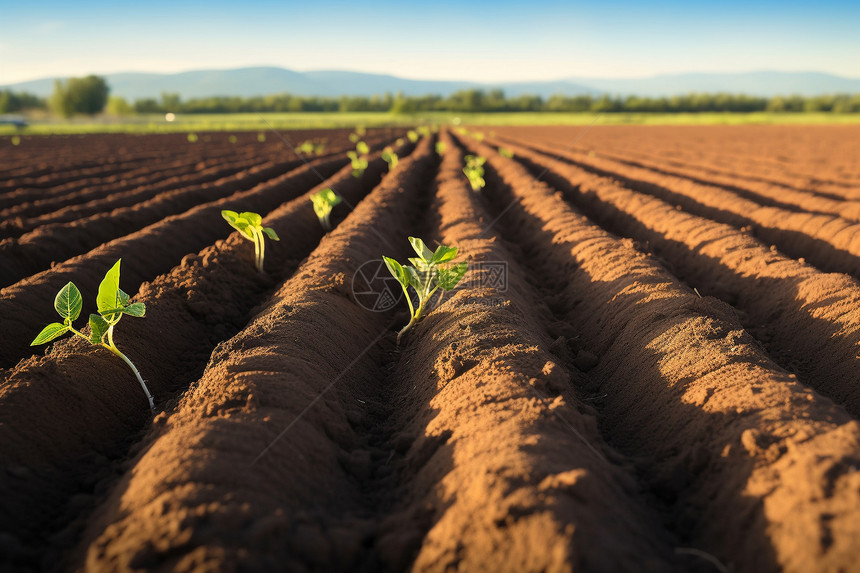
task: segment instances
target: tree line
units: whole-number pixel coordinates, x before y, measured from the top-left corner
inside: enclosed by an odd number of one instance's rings
[[[697,113],[702,112],[819,112],[860,113],[860,94],[841,94],[807,97],[796,95],[789,96],[759,97],[728,93],[679,95],[669,97],[557,95],[546,98],[535,95],[508,96],[501,90],[462,90],[445,97],[438,95],[410,96],[389,93],[367,97],[363,96],[320,97],[283,94],[250,97],[216,96],[183,100],[178,93],[165,93],[159,98],[142,98],[132,102],[117,96],[109,97],[109,87],[103,78],[94,75],[55,82],[54,92],[50,98],[40,98],[31,94],[0,89],[0,113],[11,113],[37,109],[50,110],[65,117],[77,114],[93,115],[105,111],[112,115],[159,113],[186,113],[321,112],[373,112],[416,113],[433,111],[494,113],[503,112]]]

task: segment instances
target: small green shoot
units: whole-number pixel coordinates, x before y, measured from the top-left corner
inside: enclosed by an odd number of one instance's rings
[[[54,307],[64,323],[54,322],[45,327],[32,342],[31,346],[46,344],[69,331],[93,345],[104,347],[120,358],[131,368],[147,398],[150,408],[154,409],[154,401],[141,375],[130,359],[117,348],[114,341],[114,327],[124,315],[143,318],[147,309],[144,303],[138,302],[132,303],[129,296],[119,288],[121,258],[106,274],[99,287],[96,299],[98,314],[90,314],[89,319],[90,332],[89,336],[74,328],[73,323],[80,315],[82,308],[82,297],[78,288],[70,281],[55,296]]]
[[[298,146],[297,150],[305,155],[309,155],[315,151],[315,146],[313,142],[309,140],[303,142]]]
[[[266,134],[262,132],[259,132],[257,136],[257,140],[258,142],[263,143],[266,141]]]
[[[187,139],[189,143],[196,143],[198,140],[198,135],[195,133],[190,133],[187,135]]]
[[[415,143],[417,142],[419,138],[419,134],[415,131],[413,130],[409,130],[407,134],[407,136],[410,142]]]
[[[238,140],[236,136],[234,135],[230,135],[228,139],[231,144],[236,144]]]
[[[440,156],[444,156],[447,146],[445,142],[441,141],[437,141],[435,145],[435,149],[436,153]]]
[[[487,185],[484,179],[484,168],[483,166],[486,161],[484,157],[468,155],[465,158],[465,165],[463,172],[468,179],[473,191],[478,191]]]
[[[398,345],[402,337],[421,317],[427,305],[437,290],[441,288],[445,292],[453,290],[463,277],[467,269],[467,262],[444,264],[456,258],[458,248],[440,245],[435,251],[431,251],[420,238],[409,237],[409,241],[418,256],[407,259],[415,266],[404,266],[392,258],[382,256],[389,271],[399,283],[405,293],[411,316],[409,323],[398,333],[397,340]],[[411,285],[418,297],[418,305],[417,310],[410,297],[408,289]]]
[[[361,177],[368,166],[368,162],[366,158],[357,156],[359,155],[354,151],[350,151],[346,153],[350,159],[352,168],[353,170],[352,175],[357,178]]]
[[[367,143],[363,141],[358,141],[356,144],[356,152],[360,155],[367,155],[370,151],[369,147]]]
[[[329,231],[332,229],[330,221],[330,215],[334,207],[343,201],[342,197],[337,194],[330,188],[326,188],[310,196],[315,214],[317,215],[324,230]]]
[[[349,139],[351,143],[355,144],[356,143],[361,139],[360,135],[356,133],[353,133],[349,135]]]
[[[502,157],[509,158],[509,159],[514,157],[514,153],[510,150],[506,148],[502,147],[498,147],[498,152]]]
[[[386,147],[383,151],[381,155],[382,159],[386,161],[388,165],[389,172],[398,166],[399,159],[397,154],[392,147]]]
[[[325,153],[326,147],[325,143],[321,142],[314,144],[314,148],[313,150],[316,155],[319,156],[323,155]]]
[[[21,143],[21,139],[20,136],[16,135],[15,135],[11,137],[11,142],[13,146],[17,146]]]
[[[268,236],[271,240],[280,241],[276,233],[272,228],[262,226],[262,218],[259,214],[251,212],[245,212],[239,213],[229,210],[221,210],[222,216],[230,225],[241,233],[246,238],[250,240],[254,243],[255,251],[255,265],[259,272],[264,272],[263,268],[265,248],[264,235]]]

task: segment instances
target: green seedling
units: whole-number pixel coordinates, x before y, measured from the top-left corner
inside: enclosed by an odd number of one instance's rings
[[[328,187],[310,196],[314,211],[319,219],[322,226],[326,231],[330,231],[332,228],[330,221],[330,214],[335,206],[342,202],[343,198]]]
[[[498,147],[498,153],[503,157],[508,158],[512,158],[514,157],[514,153],[510,150],[506,148],[502,147]]]
[[[326,147],[325,143],[321,143],[314,144],[314,148],[313,150],[316,155],[319,156],[323,155],[325,153]]]
[[[298,151],[304,154],[309,155],[315,151],[315,146],[313,142],[308,140],[301,143],[298,147]]]
[[[234,228],[254,243],[255,251],[255,265],[259,272],[264,272],[263,268],[265,248],[264,235],[268,236],[272,240],[279,241],[279,237],[272,228],[262,226],[262,218],[259,214],[251,212],[245,212],[239,213],[229,210],[222,210],[221,213],[223,218]]]
[[[483,141],[484,137],[484,134],[481,132],[476,132],[472,134],[477,141]]]
[[[359,157],[355,151],[350,151],[346,153],[350,159],[352,168],[353,169],[352,174],[355,178],[361,177],[368,166],[368,160],[363,157]]]
[[[236,136],[234,135],[230,135],[228,139],[231,144],[235,144],[238,141]]]
[[[395,145],[399,147],[401,147],[405,144],[406,140],[403,138],[399,138],[395,141]]]
[[[361,138],[361,136],[357,133],[353,133],[349,135],[349,140],[354,144],[358,142]]]
[[[54,307],[64,323],[54,322],[45,327],[32,342],[31,346],[46,344],[69,331],[93,345],[105,348],[120,358],[131,368],[147,398],[150,408],[154,409],[154,401],[141,375],[130,359],[117,348],[114,339],[114,328],[123,315],[144,318],[146,310],[145,304],[140,302],[131,303],[129,295],[119,288],[121,258],[106,274],[99,287],[96,299],[98,314],[90,314],[89,318],[90,336],[74,328],[73,323],[80,315],[82,308],[82,297],[78,288],[70,281],[57,294],[54,301]]]
[[[361,137],[364,137],[366,134],[366,129],[364,126],[360,125],[356,127],[355,133]]]
[[[196,143],[198,140],[198,135],[195,133],[188,133],[187,138],[188,142],[192,143]]]
[[[356,152],[360,155],[367,155],[370,151],[369,147],[367,143],[363,141],[358,141],[356,144]]]
[[[389,171],[391,171],[398,166],[399,159],[397,153],[390,147],[386,147],[383,151],[381,155],[382,159],[386,161],[388,165]]]
[[[397,335],[398,345],[402,337],[421,317],[427,305],[438,289],[442,289],[442,296],[447,292],[453,290],[463,277],[467,269],[467,263],[448,263],[457,256],[458,248],[440,245],[435,251],[431,251],[420,238],[409,237],[409,241],[418,256],[407,259],[414,266],[404,266],[392,258],[382,256],[389,271],[397,280],[405,293],[411,316],[409,322]],[[417,309],[411,300],[408,289],[411,285],[418,297]]]
[[[266,140],[266,134],[261,132],[257,134],[257,141],[261,143],[264,143]]]
[[[13,146],[17,146],[21,143],[21,139],[20,136],[16,135],[15,135],[11,137],[11,142]]]
[[[444,155],[447,148],[447,146],[445,142],[441,141],[437,141],[435,145],[435,149],[436,153],[440,156]]]
[[[486,161],[484,157],[468,155],[465,158],[465,165],[463,172],[468,179],[473,191],[478,191],[487,185],[484,179],[484,168],[483,166]]]
[[[419,134],[415,131],[413,130],[409,130],[407,134],[407,138],[408,138],[410,142],[415,143],[417,142],[419,138]]]

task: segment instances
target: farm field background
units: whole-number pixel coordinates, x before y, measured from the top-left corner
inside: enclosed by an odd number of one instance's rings
[[[26,128],[20,129],[10,125],[0,125],[0,135],[37,135],[103,133],[167,133],[209,131],[275,130],[352,128],[358,125],[369,127],[383,127],[454,124],[490,126],[499,125],[588,125],[594,123],[601,125],[785,125],[803,125],[860,124],[860,114],[842,114],[822,112],[786,113],[765,112],[743,113],[722,112],[718,113],[564,113],[544,112],[478,113],[432,112],[412,114],[369,112],[306,112],[296,113],[179,114],[173,122],[166,122],[163,114],[143,114],[129,118],[118,118],[34,119]]]
[[[100,134],[0,137],[0,311],[4,335],[0,342],[1,564],[5,568],[104,571],[147,569],[447,570],[736,571],[850,571],[857,559],[860,498],[860,357],[860,125],[557,126],[483,125],[500,115],[461,116],[461,123],[407,138],[408,128],[362,115],[348,120],[367,125],[368,167],[357,177],[345,152],[354,149],[350,128],[270,132],[288,117],[256,125],[254,115],[165,125],[179,134]],[[115,335],[157,398],[154,417],[135,378],[115,356],[76,339],[60,339],[44,350],[29,345],[42,326],[56,319],[52,298],[70,280],[81,289],[86,317],[105,271],[122,258],[122,288],[147,307],[145,319],[124,321]],[[409,235],[460,249],[456,260],[469,263],[465,280],[396,345],[396,333],[408,320],[406,304],[380,259],[410,257]],[[267,244],[264,274],[253,269],[253,247],[222,220],[221,209],[258,212],[281,239]],[[308,196],[329,187],[344,197],[326,234],[314,213]],[[466,155],[485,157],[484,189],[473,191],[462,171]],[[302,140],[325,144],[317,155],[296,153]],[[380,152],[393,146],[400,162],[390,169]],[[571,124],[592,124],[589,114],[568,116]],[[729,118],[699,115],[701,124]]]

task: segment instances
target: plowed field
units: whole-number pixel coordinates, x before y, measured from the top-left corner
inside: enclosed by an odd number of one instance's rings
[[[502,128],[446,131],[410,143],[399,130],[369,130],[368,168],[357,178],[347,157],[349,131],[289,133],[289,141],[327,140],[324,155],[305,158],[276,136],[210,134],[191,144],[184,136],[23,137],[18,147],[0,139],[0,569],[110,571],[852,571],[860,560],[860,134],[856,127]],[[82,290],[87,317],[104,272],[122,257],[122,288],[148,307],[145,319],[126,319],[117,327],[116,340],[140,370],[157,402],[153,413],[135,378],[118,358],[77,338],[61,338],[46,348],[28,346],[44,325],[56,319],[52,298],[70,280]],[[397,331],[409,320],[403,295],[380,261],[382,254],[406,260],[411,235],[454,247],[469,265],[465,280],[396,344]],[[264,274],[253,269],[253,246],[220,218],[221,209],[259,212],[281,239],[267,244]],[[307,196],[328,186],[344,197],[325,233]],[[474,192],[462,172],[466,154],[485,157],[485,188]],[[379,153],[394,144],[401,161],[391,170]]]

